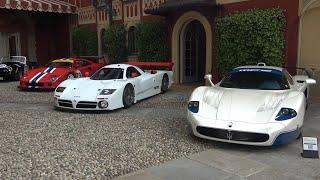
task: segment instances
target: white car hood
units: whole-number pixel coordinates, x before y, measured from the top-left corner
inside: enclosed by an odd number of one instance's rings
[[[76,99],[84,101],[95,101],[103,89],[120,89],[120,87],[124,84],[124,80],[92,80],[88,78],[82,78],[80,79],[70,80],[63,82],[64,83],[59,86],[67,87],[66,89],[61,96],[61,98],[72,99]]]
[[[275,91],[253,90],[237,89],[215,88],[210,88],[204,93],[203,100],[204,104],[203,105],[207,112],[211,112],[211,119],[213,115],[217,120],[237,121],[257,123],[265,123],[269,122],[271,117],[274,116],[275,111],[284,99],[286,99],[288,95],[288,91]]]

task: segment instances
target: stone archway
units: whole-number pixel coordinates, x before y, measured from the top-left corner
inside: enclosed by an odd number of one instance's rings
[[[314,77],[318,82],[320,79],[320,34],[320,0],[311,0],[306,3],[302,5],[300,12],[299,38],[298,58],[297,67],[304,67],[313,69],[314,73]],[[320,85],[316,85],[311,88],[311,95],[313,99],[320,100]]]
[[[180,82],[184,83],[188,83],[203,82],[204,80],[206,61],[206,37],[204,28],[202,24],[197,20],[193,20],[193,21],[186,23],[182,30],[180,34],[180,70],[179,68],[180,74]]]
[[[315,53],[319,53],[318,47],[314,45],[310,47],[310,41],[315,41],[314,37],[316,34],[320,34],[320,21],[317,20],[320,18],[320,0],[311,0],[307,3],[302,5],[300,12],[299,33],[299,38],[298,57],[298,61],[297,65],[300,66],[304,64],[305,64],[305,60],[310,61],[310,54],[311,56]],[[312,63],[308,62],[308,64],[312,65]],[[309,57],[305,57],[308,56],[309,54]],[[320,47],[320,42],[319,45]]]
[[[183,52],[183,49],[181,45],[182,36],[188,24],[193,21],[196,20],[202,24],[203,28],[204,28],[206,40],[205,45],[205,74],[210,73],[211,73],[212,67],[212,59],[213,39],[213,35],[210,22],[207,19],[207,18],[200,13],[196,11],[190,11],[185,13],[184,13],[177,21],[174,26],[172,34],[172,58],[175,65],[174,68],[174,72],[175,82],[179,83],[183,83],[183,73],[181,70],[182,63],[180,62],[183,62],[183,57],[181,52]]]

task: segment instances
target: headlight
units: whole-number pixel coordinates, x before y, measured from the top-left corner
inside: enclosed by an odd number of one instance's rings
[[[293,109],[287,108],[282,108],[277,115],[275,120],[280,121],[288,120],[293,118],[297,116],[297,112]]]
[[[190,101],[188,104],[188,110],[194,113],[198,113],[199,109],[199,101]]]
[[[57,81],[59,78],[60,77],[55,77],[57,76],[51,78],[52,83],[53,82]]]
[[[67,88],[65,87],[58,87],[56,90],[56,92],[61,93]]]
[[[101,101],[98,103],[98,107],[101,108],[107,108],[108,106],[108,102],[104,100],[105,101]]]
[[[100,93],[100,95],[109,95],[115,92],[117,90],[115,89],[103,89]]]

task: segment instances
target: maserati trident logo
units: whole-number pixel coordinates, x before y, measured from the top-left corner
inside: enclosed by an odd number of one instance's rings
[[[231,140],[233,135],[231,131],[228,131],[226,135],[229,141],[230,140]]]

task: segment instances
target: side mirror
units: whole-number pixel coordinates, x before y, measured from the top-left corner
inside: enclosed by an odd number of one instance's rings
[[[213,82],[212,81],[212,75],[210,74],[206,74],[208,75],[205,75],[204,79],[208,80],[213,87],[215,86]]]
[[[306,79],[305,82],[310,85],[316,84],[316,80],[314,79],[308,78],[310,79]]]

